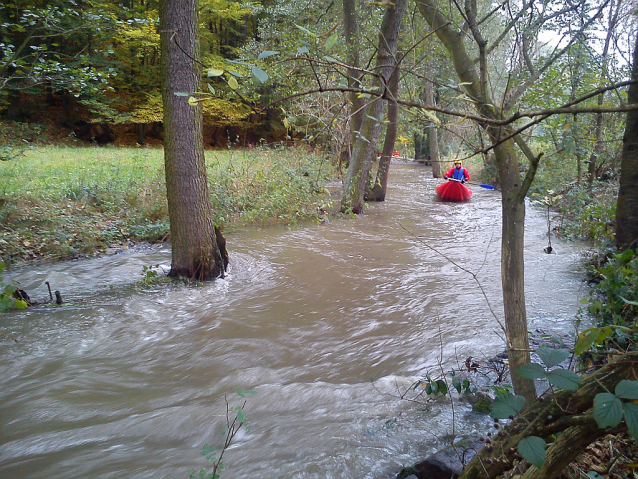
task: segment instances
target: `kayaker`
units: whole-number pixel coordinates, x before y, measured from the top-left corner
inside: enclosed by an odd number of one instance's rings
[[[454,161],[454,167],[451,168],[444,176],[445,179],[454,178],[452,179],[460,180],[463,184],[465,181],[469,181],[470,177],[468,170],[462,166],[462,162],[459,160]]]

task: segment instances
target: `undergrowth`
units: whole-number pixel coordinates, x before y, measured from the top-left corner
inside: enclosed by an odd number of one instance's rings
[[[169,227],[164,178],[163,150],[159,149],[131,148],[43,146],[26,150],[22,156],[13,160],[0,162],[0,255],[8,264],[42,258],[62,259],[103,251],[111,246],[140,241],[161,241],[168,238]],[[219,226],[281,224],[293,224],[303,221],[318,220],[322,208],[328,202],[323,185],[334,176],[334,167],[319,154],[296,148],[257,148],[248,150],[206,151],[206,159],[214,222]]]

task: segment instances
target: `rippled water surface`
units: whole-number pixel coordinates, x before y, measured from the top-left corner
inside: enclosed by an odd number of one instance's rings
[[[415,380],[442,363],[450,368],[466,357],[488,358],[504,349],[499,327],[474,279],[444,256],[477,275],[495,312],[502,317],[500,286],[500,195],[476,186],[471,202],[460,204],[440,203],[434,196],[435,181],[425,166],[393,165],[387,202],[371,206],[357,219],[293,228],[247,229],[228,235],[231,265],[227,278],[199,287],[132,288],[146,266],[160,264],[169,270],[169,247],[142,247],[114,256],[14,270],[10,275],[37,301],[49,296],[44,281],[62,292],[67,304],[1,315],[0,330],[20,340],[16,343],[0,337],[0,478],[187,479],[189,469],[208,465],[200,452],[205,442],[219,447],[226,407],[224,395],[237,407],[236,389],[255,389],[244,408],[252,429],[239,434],[225,456],[224,478],[387,478],[441,446],[447,433],[481,429],[485,421],[460,402],[453,412],[445,400],[424,407],[397,397]],[[527,306],[530,328],[569,332],[581,294],[578,246],[553,240],[556,255],[544,254],[547,227],[543,211],[528,208],[526,235]]]

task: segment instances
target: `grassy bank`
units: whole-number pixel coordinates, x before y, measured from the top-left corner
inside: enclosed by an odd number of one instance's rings
[[[22,156],[0,163],[0,256],[9,264],[38,259],[61,259],[103,251],[112,246],[138,241],[160,241],[166,238],[169,230],[164,181],[163,153],[161,149],[45,146],[26,150]],[[330,199],[322,185],[334,178],[335,166],[317,154],[301,149],[284,149],[257,148],[248,150],[206,151],[206,160],[215,223],[229,229],[236,225],[293,224],[303,221],[318,220],[322,209],[327,209]]]

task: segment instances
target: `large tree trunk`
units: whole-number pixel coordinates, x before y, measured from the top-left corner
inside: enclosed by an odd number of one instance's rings
[[[390,166],[398,131],[398,105],[397,101],[399,89],[400,69],[396,64],[391,77],[389,88],[391,99],[388,103],[387,112],[387,119],[388,123],[382,152],[378,168],[375,182],[370,193],[370,198],[365,198],[374,201],[385,201]]]
[[[172,248],[172,262],[169,277],[184,277],[196,280],[209,280],[224,274],[223,260],[216,238],[212,218],[203,147],[202,112],[201,103],[194,107],[188,104],[188,96],[178,96],[174,93],[191,93],[201,91],[201,68],[199,63],[198,18],[198,0],[161,0],[160,5],[160,23],[162,78],[162,94],[164,110],[164,144],[166,181]]]
[[[400,24],[405,10],[407,0],[397,0],[392,4],[387,6],[384,15],[379,36],[378,52],[375,85],[382,95],[373,97],[366,108],[362,123],[344,181],[341,207],[343,211],[350,210],[358,215],[363,212],[364,200],[370,166],[376,149],[382,121],[385,103],[384,99],[388,97],[388,87],[395,63]]]
[[[521,439],[531,436],[536,436],[547,439],[554,435],[559,438],[548,447],[546,458],[540,470],[533,466],[523,475],[523,479],[550,479],[556,477],[565,466],[601,435],[610,431],[598,429],[590,412],[596,394],[615,390],[617,383],[624,379],[634,379],[638,373],[638,352],[634,351],[621,356],[615,361],[584,377],[581,386],[575,391],[560,390],[546,397],[543,402],[536,401],[517,418],[510,423],[496,436],[491,439],[490,447],[485,447],[468,463],[459,479],[494,479],[510,468],[517,455],[517,446]]]
[[[616,218],[616,242],[619,249],[638,248],[638,123],[638,111],[634,110],[627,113],[625,133],[623,139],[623,147],[621,163],[620,184],[617,203]],[[638,82],[638,36],[634,48],[633,59],[632,78]],[[631,84],[628,91],[628,104],[638,104],[638,84]]]

